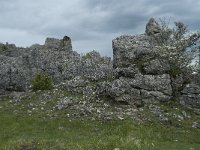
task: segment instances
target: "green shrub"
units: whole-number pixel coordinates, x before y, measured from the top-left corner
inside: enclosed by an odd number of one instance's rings
[[[87,53],[83,56],[81,57],[85,60],[88,59],[92,59],[92,56],[88,53]]]
[[[171,65],[171,70],[170,68],[169,74],[174,77],[176,77],[176,76],[181,74],[182,72],[181,68],[179,68],[179,67],[175,65]]]
[[[4,51],[8,50],[7,46],[3,44],[1,45],[0,46],[0,52],[4,52]]]
[[[32,88],[34,91],[41,90],[51,90],[53,87],[53,83],[51,78],[46,74],[36,74],[33,79],[32,82]]]

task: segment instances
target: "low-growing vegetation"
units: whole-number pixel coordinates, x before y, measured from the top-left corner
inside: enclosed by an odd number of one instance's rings
[[[34,93],[31,93],[25,97],[19,102],[11,102],[10,97],[4,97],[0,102],[0,149],[5,150],[95,150],[169,150],[197,150],[200,146],[199,138],[200,136],[200,129],[191,127],[192,120],[200,120],[199,116],[189,112],[186,113],[192,118],[182,122],[175,121],[171,124],[163,124],[158,121],[155,116],[151,114],[148,110],[144,108],[144,112],[146,121],[142,122],[139,122],[130,118],[122,120],[113,119],[109,121],[90,119],[84,117],[80,118],[70,118],[66,117],[66,113],[71,113],[68,108],[61,110],[57,110],[54,112],[49,111],[53,107],[56,102],[57,96],[52,96],[53,100],[47,100],[44,110],[40,109],[31,113],[27,113],[27,107],[31,103],[34,108],[40,105],[41,101],[38,97],[48,95],[41,92]],[[182,110],[172,108],[174,107],[178,108],[178,104],[174,104],[170,111],[180,111]],[[162,106],[164,111],[170,109],[169,103]],[[45,113],[55,113],[48,117]],[[69,93],[61,93],[68,96],[69,96]]]
[[[200,133],[195,130],[170,127],[165,127],[165,126],[153,123],[143,124],[138,124],[133,121],[129,120],[123,121],[114,121],[106,122],[86,120],[76,120],[70,121],[64,118],[60,119],[51,119],[37,118],[25,116],[18,116],[11,114],[4,114],[1,111],[1,115],[0,119],[1,123],[0,149],[9,150],[23,150],[27,149],[36,150],[87,150],[91,149],[100,150],[113,150],[116,148],[123,150],[125,149],[130,150],[143,150],[147,149],[152,150],[186,150],[191,149],[198,150],[200,145],[199,141]]]
[[[174,65],[170,67],[170,69],[169,74],[174,77],[175,77],[181,74],[182,72],[182,71],[178,66]]]
[[[8,49],[6,45],[2,44],[0,44],[0,53],[4,52]]]
[[[33,79],[32,82],[32,87],[33,91],[42,90],[51,90],[53,87],[53,83],[50,77],[46,74],[36,74]]]

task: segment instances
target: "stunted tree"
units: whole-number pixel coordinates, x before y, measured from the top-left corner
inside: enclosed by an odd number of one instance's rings
[[[184,23],[180,22],[175,22],[173,27],[170,27],[168,22],[166,20],[162,19],[161,18],[160,23],[158,23],[152,18],[147,25],[146,33],[154,38],[155,47],[156,47],[161,58],[162,59],[168,60],[171,70],[170,72],[172,76],[176,76],[182,73],[187,73],[187,72],[190,67],[190,65],[196,54],[197,47],[194,46],[196,43],[200,38],[200,33],[196,32],[197,33],[190,33],[187,26]],[[148,26],[151,26],[151,30],[148,31]]]
[[[168,22],[162,18],[158,24],[152,17],[146,27],[146,34],[153,37],[154,42],[154,46],[161,61],[164,60],[169,63],[170,67],[170,71],[167,73],[169,73],[171,77],[173,93],[174,97],[178,96],[180,90],[182,90],[184,86],[184,84],[189,83],[190,83],[193,77],[192,72],[193,72],[191,64],[197,54],[197,45],[195,48],[195,45],[200,38],[200,33],[197,32],[193,33],[190,32],[185,24],[181,22],[175,22],[173,26],[170,26]]]

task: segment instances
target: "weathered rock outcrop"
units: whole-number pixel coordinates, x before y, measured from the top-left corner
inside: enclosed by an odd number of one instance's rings
[[[136,36],[121,36],[113,40],[113,62],[114,68],[120,67],[121,68],[126,68],[130,66],[131,64],[135,64],[135,63],[137,60],[139,64],[140,62],[138,61],[146,61],[146,62],[155,57],[155,53],[153,50],[153,39],[149,36],[143,35],[140,35]]]
[[[181,90],[184,88],[184,84],[187,80],[183,74],[174,75],[172,72],[174,68],[171,68],[169,62],[161,57],[159,53],[159,47],[156,42],[155,37],[161,32],[161,28],[155,19],[151,18],[147,24],[145,34],[134,36],[121,36],[113,40],[113,58],[114,74],[116,79],[110,84],[110,88],[107,92],[114,100],[118,101],[122,101],[126,102],[130,104],[141,104],[144,102],[149,103],[156,102],[156,100],[163,101],[169,101],[172,97],[176,98],[180,96],[181,104],[187,107],[191,108],[195,110],[200,110],[200,90],[199,86],[193,85],[189,85],[183,90],[181,94]]]
[[[115,70],[115,75],[119,83],[124,83],[123,87],[126,87],[126,90],[121,90],[121,95],[113,96],[117,100],[127,101],[129,103],[138,103],[138,99],[140,101],[151,102],[157,100],[163,101],[167,101],[171,98],[172,94],[172,90],[171,81],[170,75],[168,74],[170,67],[168,63],[164,60],[160,60],[159,54],[158,54],[154,45],[153,40],[151,36],[143,35],[139,35],[135,36],[122,36],[117,38],[113,40],[113,52],[114,54],[113,59],[113,63]],[[115,80],[112,87],[114,89],[118,87],[120,89],[122,87],[115,86]],[[118,97],[122,97],[121,99]]]
[[[28,48],[18,48],[13,45],[7,46],[7,52],[1,53],[5,59],[1,61],[3,65],[0,67],[4,68],[15,68],[20,73],[19,77],[15,70],[11,74],[15,77],[9,78],[2,78],[9,74],[10,69],[1,72],[0,75],[2,79],[0,86],[3,89],[9,89],[15,85],[16,86],[12,90],[20,89],[21,90],[25,90],[30,86],[30,82],[34,75],[39,72],[44,72],[49,74],[52,78],[55,84],[61,84],[61,87],[66,89],[71,92],[80,93],[92,93],[106,95],[118,102],[124,102],[133,105],[142,105],[143,102],[155,102],[156,100],[167,101],[171,98],[172,94],[171,78],[169,74],[170,66],[165,60],[161,60],[154,46],[154,40],[152,36],[148,36],[152,33],[155,34],[159,32],[159,26],[152,18],[147,25],[145,34],[134,36],[121,36],[113,40],[113,68],[112,66],[112,62],[109,58],[101,57],[99,53],[95,51],[93,51],[81,57],[78,53],[72,51],[71,39],[66,36],[62,39],[47,38],[44,45],[35,44]],[[16,62],[14,67],[13,66],[12,62]],[[6,61],[11,59],[12,63]],[[15,52],[17,48],[19,52]]]
[[[182,93],[182,94],[180,98],[180,103],[184,106],[190,109],[192,109],[196,112],[200,114],[200,86],[193,84],[190,84],[186,85],[186,86],[181,93]]]
[[[30,72],[27,68],[23,63],[23,59],[17,58],[8,57],[0,55],[0,89],[11,91],[23,91],[25,87],[26,89],[28,85],[27,83],[27,79],[28,81],[30,77]]]
[[[106,57],[101,57],[99,53],[95,51],[93,51],[82,57],[76,52],[72,50],[71,39],[66,36],[62,39],[47,38],[44,45],[35,44],[30,47],[26,48],[18,48],[14,45],[10,44],[1,44],[0,47],[3,50],[0,50],[0,64],[1,62],[0,71],[0,79],[1,77],[0,85],[0,89],[6,90],[17,91],[22,91],[26,90],[30,87],[33,76],[38,73],[46,73],[53,78],[54,84],[58,84],[66,80],[71,80],[77,76],[81,76],[85,79],[92,81],[96,81],[108,78],[112,73],[112,60]]]
[[[59,50],[72,51],[72,47],[71,40],[68,36],[64,36],[64,37],[63,39],[47,38],[45,42],[45,48],[55,50]]]
[[[152,17],[146,27],[146,33],[144,34],[133,36],[122,36],[118,37],[112,41],[113,47],[113,61],[108,57],[101,57],[99,52],[94,51],[90,52],[83,56],[72,50],[71,39],[66,36],[62,39],[47,38],[44,45],[35,44],[27,48],[19,48],[12,44],[0,44],[0,95],[4,90],[11,91],[26,91],[30,87],[32,78],[38,73],[47,73],[53,80],[55,87],[64,89],[72,93],[82,95],[82,97],[88,99],[92,98],[94,100],[102,95],[117,102],[132,105],[141,106],[145,103],[152,103],[160,101],[168,101],[175,95],[180,95],[180,91],[183,88],[184,78],[182,74],[174,76],[170,74],[171,70],[170,64],[167,60],[161,59],[158,48],[155,42],[155,35],[160,33],[160,26]],[[188,85],[182,92],[180,99],[181,102],[184,106],[200,110],[200,88],[193,85]]]
[[[157,23],[159,22],[155,22],[157,21],[153,18],[151,18],[147,24],[146,27],[146,31],[145,31],[147,35],[152,36],[150,35],[154,35],[160,33],[161,29],[159,24]]]

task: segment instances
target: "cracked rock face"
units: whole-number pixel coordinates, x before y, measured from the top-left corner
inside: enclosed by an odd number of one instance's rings
[[[151,37],[146,35],[139,35],[135,36],[122,36],[117,38],[113,40],[113,54],[114,52],[113,60],[113,64],[115,71],[115,77],[119,79],[113,81],[111,91],[116,91],[110,93],[112,97],[118,101],[125,101],[131,104],[138,102],[142,103],[142,101],[147,102],[155,102],[156,100],[163,101],[169,101],[172,96],[172,92],[171,79],[170,75],[168,73],[170,69],[170,65],[164,60],[159,60],[159,55],[156,50],[153,46],[153,42]]]
[[[193,84],[189,84],[182,90],[181,94],[182,93],[180,97],[180,103],[184,106],[188,108],[192,109],[196,112],[200,114],[200,87],[197,85]]]
[[[0,61],[1,64],[0,69],[0,78],[1,76],[0,88],[5,90],[16,91],[24,91],[28,89],[31,83],[31,81],[34,75],[38,73],[44,73],[44,72],[50,75],[53,79],[55,83],[59,82],[63,80],[63,76],[61,72],[61,68],[63,67],[64,69],[66,62],[67,64],[68,59],[73,53],[71,47],[71,43],[70,39],[66,45],[61,45],[63,42],[63,40],[55,39],[51,38],[47,38],[45,44],[46,45],[41,45],[37,44],[30,46],[32,47],[24,48],[20,48],[13,46],[9,44],[4,45],[5,49],[6,49],[4,53],[0,53],[1,60]],[[65,51],[62,50],[65,49]]]
[[[113,40],[113,64],[114,68],[120,67],[121,68],[126,68],[128,67],[135,62],[140,60],[143,61],[143,60],[147,61],[155,57],[155,53],[152,49],[153,39],[151,37],[144,35],[140,35],[136,36],[121,36]]]
[[[49,75],[53,80],[54,84],[57,85],[67,80],[71,80],[79,76],[80,76],[85,80],[96,81],[106,79],[112,75],[112,62],[110,58],[106,57],[101,57],[99,53],[95,51],[88,53],[87,56],[81,56],[76,52],[72,50],[72,46],[70,37],[65,36],[63,39],[47,38],[44,45],[35,44],[30,47],[26,48],[19,48],[14,45],[10,44],[0,44],[0,79],[0,90],[19,91],[27,91],[31,84],[31,81],[35,74],[40,73],[45,73]],[[79,80],[79,77],[77,81],[80,84]]]
[[[147,74],[162,74],[166,73],[170,71],[170,67],[169,63],[165,60],[157,59],[153,59],[153,60],[146,62],[142,65],[142,68],[146,75]]]
[[[29,75],[30,73],[24,65],[23,67],[23,62],[22,60],[18,58],[18,59],[13,58],[0,55],[0,89],[2,89],[10,91],[23,91],[24,87],[27,87],[28,85],[27,83],[29,79]]]

